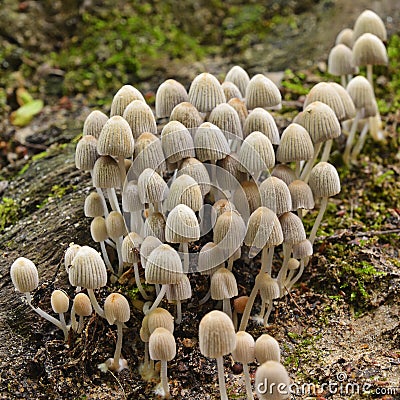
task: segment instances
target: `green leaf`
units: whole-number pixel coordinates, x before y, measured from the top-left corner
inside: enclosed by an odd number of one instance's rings
[[[12,113],[11,114],[10,118],[13,125],[21,127],[26,126],[32,119],[36,115],[41,112],[44,106],[43,100],[34,100],[22,106]]]

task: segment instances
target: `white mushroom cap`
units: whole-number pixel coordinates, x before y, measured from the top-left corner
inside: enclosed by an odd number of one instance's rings
[[[123,114],[124,119],[126,120],[131,129],[133,138],[136,139],[144,132],[149,132],[153,134],[157,134],[157,127],[155,118],[151,109],[145,102],[138,100],[134,100],[127,106]]]
[[[145,100],[143,96],[136,88],[131,85],[123,85],[117,92],[114,96],[111,105],[110,116],[118,115],[122,116],[126,107],[134,100],[140,100],[145,103]]]
[[[347,47],[351,49],[353,44],[353,29],[349,28],[344,28],[338,33],[335,40],[335,44],[343,44],[347,46]]]
[[[114,240],[118,240],[120,237],[125,235],[126,233],[126,227],[124,218],[120,212],[116,211],[111,211],[105,219],[106,229],[109,237]]]
[[[132,168],[137,176],[139,176],[141,172],[148,168],[152,169],[160,173],[163,173],[166,167],[165,163],[165,159],[162,147],[161,141],[158,137],[153,134],[149,132],[143,132],[137,139],[135,145],[134,156],[134,160],[131,168]]]
[[[261,364],[267,361],[274,360],[272,361],[280,362],[280,350],[279,343],[273,337],[268,334],[263,334],[255,341],[255,355],[257,362]]]
[[[158,88],[156,93],[155,104],[155,110],[157,118],[162,118],[169,117],[171,113],[175,106],[182,102],[188,101],[188,95],[183,85],[177,81],[173,79],[166,79]]]
[[[228,71],[225,78],[225,82],[231,82],[237,86],[243,98],[246,93],[246,89],[250,81],[249,75],[247,73],[243,68],[237,65],[235,65]]]
[[[254,339],[248,332],[242,331],[238,331],[236,334],[236,344],[235,348],[232,352],[232,356],[234,360],[243,364],[249,364],[255,360],[255,355],[254,351],[255,343]]]
[[[78,316],[90,316],[92,313],[92,307],[90,299],[85,293],[77,293],[75,297],[73,302],[75,311]]]
[[[238,291],[237,282],[235,277],[233,273],[226,268],[222,267],[213,273],[211,277],[210,287],[211,293],[211,299],[218,300],[229,299],[238,295]]]
[[[207,169],[204,164],[195,158],[187,158],[182,162],[180,170],[178,172],[177,176],[184,174],[191,176],[199,185],[204,197],[210,190],[210,178]]]
[[[150,255],[152,251],[162,244],[161,240],[154,236],[149,235],[149,236],[144,237],[143,241],[140,248],[140,257],[142,265],[144,269],[146,266],[148,256]]]
[[[34,263],[30,260],[24,257],[19,257],[12,263],[10,271],[11,279],[14,285],[16,290],[22,293],[26,293],[30,292],[34,290],[38,287],[39,282],[38,273],[37,269]]]
[[[367,33],[371,33],[377,36],[383,41],[387,41],[387,35],[386,28],[382,20],[374,11],[370,10],[364,10],[358,17],[355,23],[353,31],[353,42],[355,42],[362,34]]]
[[[349,75],[353,75],[358,73],[358,69],[353,63],[353,57],[352,50],[344,44],[336,44],[330,51],[328,58],[328,73],[336,76]]]
[[[146,168],[139,176],[138,183],[139,195],[142,203],[153,203],[162,201],[166,198],[168,193],[168,189],[167,185],[161,176],[157,172],[150,168]]]
[[[283,400],[288,399],[291,395],[290,388],[291,382],[288,373],[283,365],[276,361],[267,361],[258,367],[256,372],[255,383],[256,391],[257,395],[260,400]],[[267,381],[267,385],[264,390],[265,385]]]
[[[237,138],[242,139],[243,135],[241,123],[238,115],[236,111],[232,106],[227,103],[221,103],[214,108],[208,118],[209,122],[219,127],[225,136],[228,141]]]
[[[198,221],[196,216],[193,210],[184,204],[179,204],[175,207],[174,207],[168,215],[166,223],[166,232],[165,230],[166,241],[170,243],[177,243],[190,242],[199,240],[200,236],[200,229]]]
[[[94,165],[92,174],[93,186],[99,188],[119,188],[121,185],[121,180],[120,171],[117,163],[115,159],[110,156],[100,156],[96,161]]]
[[[330,197],[334,196],[339,193],[341,189],[340,184],[340,179],[338,173],[336,169],[333,165],[326,162],[320,162],[313,167],[310,175],[309,184],[311,188],[315,198],[326,197]]]
[[[169,194],[166,200],[166,209],[171,210],[175,207],[180,204],[184,204],[196,212],[202,208],[203,204],[203,196],[200,187],[193,177],[185,174],[182,174],[175,179],[170,187]]]
[[[124,262],[132,264],[140,261],[139,251],[140,247],[143,242],[143,238],[138,234],[134,232],[130,232],[127,236],[124,237],[122,245],[122,257]]]
[[[180,301],[184,300],[189,299],[192,297],[192,293],[190,281],[187,275],[185,274],[184,274],[181,280],[177,284],[173,284],[169,285],[166,292],[166,296],[167,300],[171,302]]]
[[[97,139],[100,135],[100,133],[105,123],[107,122],[108,118],[104,113],[98,110],[94,110],[87,116],[84,122],[83,129],[83,135],[91,135],[95,137]]]
[[[258,107],[264,108],[268,107],[279,106],[281,103],[282,98],[279,90],[275,83],[263,74],[258,74],[253,76],[247,85],[245,97],[246,97],[246,104],[248,109],[254,109]]]
[[[291,212],[287,212],[278,217],[281,224],[284,239],[284,243],[294,244],[302,241],[306,239],[306,235],[302,221],[297,215]]]
[[[162,327],[173,333],[174,329],[174,319],[172,315],[165,308],[158,307],[153,310],[147,314],[147,324],[149,333],[152,334],[156,328]]]
[[[209,122],[205,122],[199,126],[194,138],[194,142],[196,154],[197,158],[201,161],[213,160],[217,160],[223,158],[230,153],[230,149],[227,141],[223,133],[220,128],[213,124]]]
[[[94,136],[88,135],[84,135],[79,141],[76,147],[75,156],[75,164],[78,169],[86,171],[92,170],[96,161],[99,156],[97,149],[97,140]]]
[[[353,63],[358,66],[373,65],[387,65],[388,61],[388,56],[386,48],[383,42],[378,37],[371,33],[365,33],[357,38],[353,46]]]
[[[255,108],[246,118],[243,130],[244,136],[245,138],[253,132],[257,131],[261,132],[267,136],[271,143],[275,145],[279,145],[280,141],[280,137],[277,125],[272,115],[266,110],[262,108]]]
[[[175,357],[176,353],[176,343],[173,334],[169,331],[162,327],[160,327],[155,329],[153,333],[150,335],[149,344],[149,350],[150,358],[153,360],[171,361]]]
[[[51,305],[54,312],[58,314],[65,313],[68,311],[69,307],[69,299],[65,292],[57,289],[52,292],[51,297]]]
[[[270,176],[261,183],[259,190],[260,190],[261,204],[265,207],[267,207],[276,213],[278,216],[285,212],[292,211],[292,202],[290,192],[288,187],[285,182],[278,178],[273,176]]]

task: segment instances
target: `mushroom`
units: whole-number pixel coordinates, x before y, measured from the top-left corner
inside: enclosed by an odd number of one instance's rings
[[[129,104],[135,100],[139,100],[145,103],[145,100],[142,94],[136,88],[131,85],[123,85],[117,92],[114,96],[111,105],[110,116],[118,115],[122,116],[126,108]]]
[[[144,356],[144,360],[143,364],[139,365],[139,372],[143,380],[149,381],[154,378],[154,361],[149,359],[149,346],[150,332],[148,326],[148,319],[149,315],[147,314],[143,318],[139,334],[141,339],[145,343]]]
[[[353,34],[352,38],[354,43],[360,36],[365,33],[371,33],[377,36],[383,41],[387,41],[387,32],[384,23],[380,17],[373,11],[367,9],[362,12],[358,17],[355,22],[353,30]]]
[[[189,175],[197,182],[199,186],[203,196],[205,196],[210,190],[210,179],[208,171],[204,164],[195,158],[191,157],[184,160],[183,161],[179,170],[177,174],[178,177],[183,174]]]
[[[51,295],[51,304],[53,311],[59,315],[59,319],[61,324],[64,335],[64,340],[67,341],[68,339],[68,334],[69,328],[66,324],[64,314],[68,311],[69,307],[69,299],[65,292],[61,290],[54,290]]]
[[[279,145],[280,139],[278,128],[274,119],[272,115],[266,110],[262,108],[258,107],[253,110],[247,117],[244,124],[243,132],[244,139],[253,132],[257,131],[263,133],[270,140],[273,145]]]
[[[235,98],[239,98],[239,99],[243,97],[239,89],[233,82],[225,81],[221,84],[227,103],[230,99]]]
[[[263,334],[256,340],[254,349],[255,353],[255,357],[260,365],[268,361],[273,361],[280,362],[280,349],[279,344],[276,339],[268,334]]]
[[[262,74],[257,74],[252,77],[247,86],[245,95],[246,99],[246,104],[248,109],[252,110],[258,107],[264,108],[271,107],[281,106],[281,101],[282,99],[281,94],[278,88],[272,80]]]
[[[238,331],[236,334],[236,344],[235,348],[232,352],[232,356],[235,361],[242,363],[243,367],[243,372],[245,380],[247,400],[253,400],[254,398],[252,390],[251,381],[248,364],[253,362],[255,359],[255,351],[254,353],[255,343],[254,338],[248,333],[244,331]]]
[[[123,113],[123,117],[127,122],[131,129],[133,138],[136,140],[142,133],[147,132],[154,134],[157,134],[157,125],[153,113],[151,109],[144,101],[138,100],[134,100],[128,104]]]
[[[176,304],[176,318],[175,320],[178,325],[182,322],[182,300],[190,299],[192,297],[192,293],[190,281],[187,275],[185,273],[179,283],[175,284],[168,285],[166,295],[167,300]]]
[[[205,315],[200,322],[199,329],[199,341],[200,351],[205,357],[216,358],[217,363],[219,387],[221,400],[228,400],[225,383],[224,376],[223,356],[230,353],[235,349],[236,343],[236,336],[234,327],[232,321],[229,316],[222,312],[217,310],[213,310]]]
[[[169,117],[171,113],[175,106],[183,102],[188,101],[188,95],[186,90],[182,84],[177,81],[173,79],[166,79],[158,88],[156,93],[155,102],[155,112],[157,118],[164,118]]]
[[[240,98],[233,98],[228,101],[228,104],[232,106],[236,111],[239,117],[241,124],[243,130],[245,122],[245,121],[249,113],[248,112],[245,101]]]
[[[146,268],[147,259],[151,252],[155,249],[160,245],[162,244],[162,241],[156,237],[152,236],[146,236],[141,244],[140,249],[140,258],[141,264],[143,268]]]
[[[289,184],[288,188],[290,193],[292,205],[292,209],[287,211],[297,211],[299,218],[302,218],[302,209],[308,210],[312,210],[315,204],[314,197],[311,189],[308,184],[301,180],[295,180]]]
[[[249,75],[247,73],[242,67],[235,65],[228,71],[225,78],[225,82],[231,82],[237,86],[241,93],[242,97],[244,97],[246,93],[246,89],[250,81]]]
[[[352,50],[344,44],[336,44],[330,51],[328,58],[328,73],[332,74],[332,75],[341,77],[341,84],[344,88],[347,84],[346,79],[346,75],[350,77],[358,72],[358,68],[353,64],[353,59]]]
[[[353,29],[349,28],[343,28],[337,35],[335,41],[335,45],[339,44],[343,44],[347,46],[347,47],[351,49],[352,48],[353,40]]]
[[[72,329],[78,333],[82,333],[83,327],[84,317],[92,315],[92,307],[91,302],[88,296],[84,293],[77,293],[73,301],[73,305],[71,311],[71,321]],[[77,323],[75,314],[79,316],[79,320]]]
[[[182,102],[174,107],[171,113],[170,117],[170,121],[178,121],[184,125],[187,129],[192,130],[196,129],[200,126],[203,121],[203,119],[196,107],[192,104],[188,102]]]
[[[125,182],[122,193],[122,210],[125,212],[129,212],[130,218],[129,225],[130,231],[135,232],[141,232],[143,225],[143,220],[142,215],[143,205],[140,199],[138,186],[136,182],[131,180]]]
[[[148,203],[152,204],[154,212],[156,213],[160,211],[160,205],[162,201],[166,198],[168,193],[168,189],[167,185],[161,176],[154,170],[150,168],[146,168],[140,175],[138,179],[138,187],[140,199],[143,204]]]
[[[107,215],[108,213],[104,207],[104,197],[97,192],[92,192],[85,198],[84,209],[84,215],[87,217],[91,217],[93,218],[101,216]]]
[[[116,247],[118,258],[118,267],[117,276],[120,277],[123,272],[123,262],[122,247],[123,237],[126,233],[126,228],[125,221],[121,213],[116,211],[112,211],[105,219],[106,230],[110,238],[116,243]]]
[[[117,324],[117,341],[113,359],[109,358],[105,363],[109,370],[119,372],[124,369],[128,368],[127,361],[121,357],[122,342],[123,336],[123,329],[124,323],[128,321],[130,317],[130,307],[126,298],[119,293],[111,293],[106,299],[104,305],[104,315],[110,325]]]
[[[300,263],[298,261],[296,266],[292,266],[289,264],[292,259],[289,260],[288,266],[289,274],[285,281],[285,286],[288,292],[292,288],[295,283],[299,280],[302,275],[304,271],[305,263],[308,259],[313,253],[313,247],[310,241],[307,239],[295,244],[294,244],[292,249],[293,257],[300,259]],[[293,277],[294,272],[299,264],[300,264],[300,268],[297,274]]]
[[[163,398],[169,398],[170,396],[167,373],[167,362],[172,360],[176,354],[176,343],[173,334],[168,330],[164,328],[161,327],[157,328],[151,333],[149,341],[149,351],[151,359],[161,361],[161,369],[160,371],[161,385],[163,392],[162,394]]]
[[[232,202],[236,208],[237,212],[239,212],[245,222],[247,222],[250,215],[253,212],[259,207],[261,206],[261,201],[259,189],[258,184],[254,181],[243,181],[237,188],[233,194],[232,198]]]
[[[273,176],[270,176],[262,182],[259,188],[261,201],[262,206],[266,207],[270,209],[275,212],[278,216],[284,213],[292,210],[292,201],[289,189],[285,182],[278,178]]]
[[[282,180],[289,186],[290,183],[296,179],[295,173],[288,165],[284,164],[277,164],[272,170],[270,175],[278,178]]]
[[[240,169],[240,163],[239,158],[237,154],[232,152],[224,158],[217,161],[216,178],[220,189],[227,193],[226,191],[230,191],[229,196],[232,197],[233,192],[237,189],[241,182],[247,181],[247,174]],[[225,200],[226,199],[221,199],[217,201]]]
[[[236,298],[235,298],[233,302],[233,312],[232,319],[235,329],[236,330],[237,330],[238,324],[238,314],[243,314],[244,311],[248,300],[250,298],[247,296],[241,296]]]
[[[154,236],[158,238],[162,242],[166,241],[165,240],[166,221],[164,215],[159,212],[155,212],[145,219],[143,236],[145,237],[150,236]]]
[[[272,278],[268,273],[264,273],[266,274],[256,276],[258,277],[255,278],[261,280],[258,284],[260,294],[262,301],[260,313],[260,318],[262,318],[264,327],[268,326],[268,320],[272,310],[273,304],[273,300],[280,297],[280,288],[277,280]],[[266,305],[268,305],[266,310],[265,312]]]
[[[98,110],[94,110],[87,116],[84,122],[83,129],[83,135],[90,135],[96,138],[97,140],[100,135],[100,133],[105,123],[107,122],[108,118],[104,113]]]
[[[105,242],[109,237],[107,230],[105,217],[99,216],[93,219],[90,226],[90,230],[92,238],[95,242],[100,243],[100,246],[105,264],[111,273],[112,274],[116,274],[112,265],[111,265],[105,245]]]
[[[213,273],[211,277],[211,282],[210,286],[211,294],[211,298],[215,300],[222,300],[223,304],[223,312],[226,313],[232,320],[232,312],[230,303],[230,299],[238,295],[238,289],[236,279],[232,272],[226,268],[222,267]]]
[[[66,272],[68,273],[73,259],[81,247],[80,245],[72,243],[70,243],[64,254],[64,264]]]
[[[165,309],[160,307],[157,307],[146,315],[147,319],[147,325],[149,333],[152,334],[154,330],[160,327],[164,328],[173,333],[174,329],[174,319],[172,315]]]
[[[291,393],[290,388],[291,382],[288,374],[284,366],[278,362],[274,361],[267,361],[258,367],[255,378],[255,382],[256,392],[260,400],[284,400],[289,398]]]

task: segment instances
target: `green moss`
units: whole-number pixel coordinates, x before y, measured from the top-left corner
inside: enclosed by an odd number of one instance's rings
[[[18,221],[21,211],[18,203],[14,199],[7,197],[3,197],[0,204],[0,232],[3,232],[5,228],[14,224]]]
[[[70,184],[65,186],[57,185],[53,185],[51,189],[51,191],[48,195],[42,202],[42,203],[36,205],[36,207],[40,209],[41,208],[45,206],[47,204],[55,199],[60,199],[66,194],[71,192],[76,189],[76,186]]]

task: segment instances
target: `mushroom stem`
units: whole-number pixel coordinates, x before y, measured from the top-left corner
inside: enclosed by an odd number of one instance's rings
[[[326,141],[324,147],[323,152],[321,157],[320,162],[327,162],[329,159],[332,146],[334,140],[330,139]]]
[[[123,156],[119,156],[117,162],[118,162],[118,166],[120,171],[121,181],[121,188],[122,186],[123,188],[126,177],[125,160]]]
[[[328,199],[328,197],[322,197],[319,212],[313,226],[309,237],[309,241],[313,244],[315,240],[316,234],[321,222],[327,207]]]
[[[66,324],[64,316],[64,313],[59,313],[59,318],[62,328],[64,335],[64,340],[67,341],[68,339],[68,332],[69,330]]]
[[[205,296],[199,301],[199,305],[205,304],[210,298],[211,294],[211,289],[209,288]]]
[[[230,300],[229,298],[225,298],[221,301],[223,301],[223,312],[226,313],[232,320],[232,313],[231,309]]]
[[[300,179],[300,174],[302,165],[301,161],[296,161],[295,166],[295,173],[296,179]]]
[[[98,315],[104,318],[104,312],[102,308],[99,305],[95,296],[93,289],[87,289],[88,295],[90,299],[94,309]]]
[[[263,299],[262,299],[260,311],[260,314],[259,314],[262,319],[265,313],[266,303],[267,302]]]
[[[313,157],[309,160],[308,160],[303,169],[300,176],[300,179],[307,183],[308,181],[311,170],[317,158],[322,146],[322,142],[314,144],[314,152]]]
[[[132,232],[136,232],[140,234],[141,229],[142,227],[142,223],[141,210],[137,211],[130,212],[130,231]]]
[[[117,326],[117,341],[112,365],[109,369],[118,371],[120,367],[120,361],[122,345],[123,331],[122,332],[123,323],[118,321],[115,321],[115,322]]]
[[[169,398],[170,397],[168,381],[167,372],[167,361],[165,360],[161,360],[161,367],[160,372],[161,384],[164,392],[164,396],[165,398]]]
[[[227,268],[230,272],[231,270],[232,272],[234,260],[234,254],[232,254],[228,259],[228,263]]]
[[[345,149],[343,155],[343,159],[346,164],[349,164],[349,160],[351,149],[354,139],[358,124],[359,120],[361,117],[361,110],[357,110],[357,112],[352,124],[349,134],[347,138]]]
[[[77,331],[78,329],[78,323],[76,319],[76,316],[75,307],[73,303],[71,310],[71,329],[72,327],[73,331]]]
[[[123,238],[121,235],[116,241],[116,246],[118,258],[118,272],[117,274],[119,278],[122,275],[123,271],[123,265],[122,246]]]
[[[367,75],[367,79],[369,82],[372,88],[374,88],[373,83],[373,68],[372,64],[367,64],[366,69]]]
[[[288,264],[292,250],[292,244],[284,243],[283,244],[283,252],[284,256],[282,265],[277,277],[277,281],[279,285],[280,289],[280,293],[282,297],[284,292],[284,290],[283,292],[284,286],[284,282],[287,274]]]
[[[101,188],[96,187],[96,190],[100,197],[101,201],[103,205],[104,213],[104,217],[107,217],[109,213],[107,205],[103,192]]]
[[[52,323],[60,329],[63,330],[63,327],[61,322],[55,318],[50,315],[39,307],[34,307],[31,303],[31,298],[30,293],[25,293],[25,296],[28,302],[28,305],[37,313],[48,321]]]
[[[305,265],[305,260],[303,259],[300,260],[300,265],[299,270],[297,274],[294,278],[288,279],[288,281],[286,284],[286,287],[288,291],[292,288],[295,283],[299,280],[302,275],[304,271]],[[291,276],[289,274],[289,276],[288,278]],[[308,264],[308,261],[307,262]]]
[[[211,173],[210,178],[210,198],[213,203],[216,200],[215,195],[215,187],[217,186],[216,177],[216,161],[214,160],[210,160]]]
[[[182,243],[183,259],[183,269],[184,273],[190,272],[189,271],[189,249],[188,244],[189,243],[186,242]]]
[[[347,84],[346,81],[346,75],[341,75],[341,86],[343,86],[345,88]]]
[[[134,271],[134,275],[136,284],[138,289],[142,296],[145,300],[150,300],[151,298],[145,291],[141,283],[139,272],[139,269],[137,263],[134,263],[133,265]]]
[[[107,244],[114,249],[116,249],[116,246],[114,242],[110,239],[106,239],[105,242]]]
[[[262,263],[261,267],[260,272],[265,272],[271,275],[272,267],[272,263],[274,252],[274,248],[272,247],[264,247],[262,251],[261,261]]]
[[[115,189],[113,188],[107,188],[107,192],[112,210],[121,213],[121,212],[116,194]]]
[[[252,390],[251,381],[248,364],[242,364],[243,366],[243,373],[245,381],[246,388],[247,400],[253,400],[254,398]]]
[[[152,305],[148,311],[148,313],[152,311],[156,308],[157,308],[160,303],[162,300],[167,290],[167,285],[165,284],[164,283],[161,287],[160,291],[157,297]]]
[[[218,377],[219,386],[220,394],[220,399],[223,400],[228,400],[226,389],[224,374],[223,357],[224,356],[221,356],[216,358],[217,363]]]
[[[367,135],[369,128],[369,121],[367,120],[361,132],[357,142],[356,143],[351,154],[351,160],[354,161],[356,160],[364,145]]]
[[[103,241],[101,241],[100,244],[101,249],[103,257],[103,258],[108,269],[111,273],[114,273],[114,270],[109,259],[107,251],[105,246],[105,242]]]
[[[177,315],[175,320],[176,324],[180,324],[182,321],[182,312],[181,301],[179,300],[177,300],[176,305],[176,315]]]
[[[273,306],[273,302],[271,299],[268,304],[267,310],[263,318],[264,327],[268,326],[268,320],[272,310]]]
[[[78,326],[77,331],[78,334],[82,333],[84,326],[84,318],[83,316],[79,316]]]

